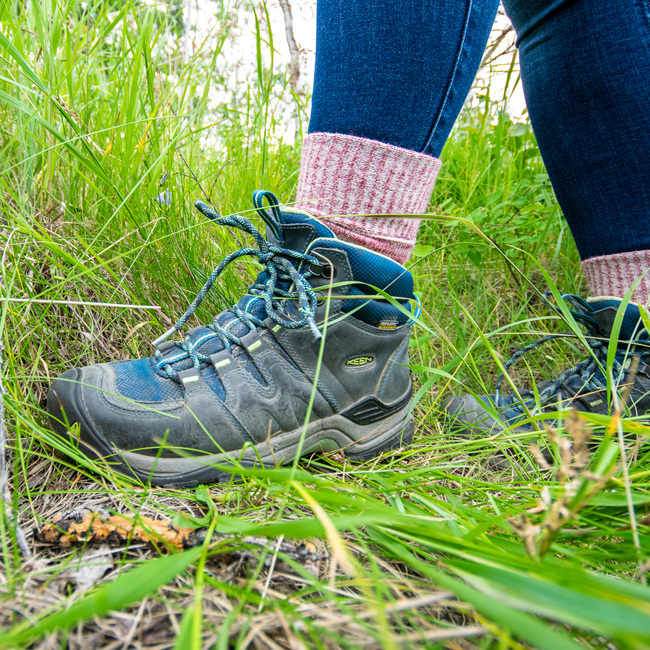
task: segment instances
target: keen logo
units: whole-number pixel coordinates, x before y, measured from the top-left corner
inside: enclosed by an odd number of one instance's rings
[[[355,357],[350,359],[346,361],[346,366],[353,367],[358,367],[367,365],[371,363],[374,359],[370,356],[361,356]]]

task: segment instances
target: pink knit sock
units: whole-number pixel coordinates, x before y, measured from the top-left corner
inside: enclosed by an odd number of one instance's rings
[[[593,297],[608,296],[622,298],[629,289],[639,277],[644,276],[631,297],[633,302],[647,304],[650,298],[650,250],[636,251],[596,257],[582,261],[581,265],[585,275],[590,292]]]
[[[328,219],[327,224],[340,239],[369,248],[402,263],[406,261],[415,242],[419,223],[417,219],[366,218],[352,215],[377,214],[423,214],[427,207],[441,163],[437,158],[376,141],[341,134],[311,133],[303,141],[300,174],[297,192],[297,207],[319,218],[335,215],[345,215],[335,219]]]

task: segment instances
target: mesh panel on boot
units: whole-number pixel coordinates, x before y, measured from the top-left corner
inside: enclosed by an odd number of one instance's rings
[[[342,309],[344,313],[354,312],[351,315],[371,325],[376,326],[383,322],[394,322],[399,325],[406,323],[408,317],[395,307],[389,303],[385,301],[363,299],[361,300],[345,300]],[[374,293],[369,287],[367,292],[363,291],[356,286],[351,286],[348,295],[372,295]]]
[[[180,385],[168,377],[161,371],[156,372],[154,357],[140,360],[120,363],[115,365],[118,392],[126,398],[138,401],[160,401],[182,399],[184,393]],[[191,333],[191,342],[196,343],[204,337],[209,337],[197,349],[207,356],[222,351],[225,347],[223,341],[208,328],[202,327]],[[262,385],[267,385],[258,369],[248,356],[240,347],[234,346],[232,351],[233,355],[250,375]],[[230,330],[237,338],[245,335],[251,331],[244,323],[238,320],[232,312],[226,311],[219,316],[218,321],[223,328],[230,324]],[[212,365],[204,365],[201,374],[206,383],[221,400],[225,400],[226,392]],[[265,317],[264,304],[262,300],[251,300],[251,296],[245,296],[239,302],[239,307],[260,318]],[[192,368],[192,360],[187,358],[171,364],[175,372]],[[164,357],[171,358],[180,352],[179,348],[173,347],[163,353]]]
[[[183,389],[175,381],[157,374],[153,366],[154,358],[147,358],[134,361],[121,362],[113,366],[116,373],[116,385],[118,393],[128,399],[140,402],[159,402],[182,399],[184,395]],[[208,385],[222,401],[225,400],[226,394],[222,383],[218,377],[213,366],[206,366],[201,370],[201,375]],[[176,364],[180,369],[181,365],[191,367],[191,363],[185,362]]]
[[[119,394],[129,399],[146,402],[152,402],[181,399],[183,395],[183,390],[178,384],[168,378],[162,378],[156,373],[152,364],[152,357],[133,361],[121,362],[113,365],[116,375],[116,387]]]
[[[221,401],[225,401],[226,397],[226,392],[222,382],[217,375],[214,366],[211,365],[206,367],[201,371],[201,375],[205,382]]]

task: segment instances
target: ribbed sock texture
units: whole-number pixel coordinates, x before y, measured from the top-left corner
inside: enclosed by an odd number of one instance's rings
[[[351,215],[370,214],[422,214],[426,210],[441,164],[437,158],[379,142],[347,135],[323,133],[311,133],[303,141],[300,174],[297,192],[297,207],[319,218],[325,218],[332,215],[350,215],[326,220],[327,224],[340,239],[369,248],[402,263],[407,260],[415,243],[420,221],[416,219],[403,219],[367,218]]]
[[[633,294],[632,301],[647,304],[650,296],[650,250],[638,251],[595,257],[582,261],[581,265],[585,275],[591,296],[609,296],[622,298],[637,279],[646,273]]]

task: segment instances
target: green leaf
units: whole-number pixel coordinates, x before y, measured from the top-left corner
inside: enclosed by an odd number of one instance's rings
[[[536,648],[544,650],[584,650],[583,646],[572,640],[570,636],[560,629],[553,629],[546,623],[534,617],[519,611],[494,599],[467,585],[457,581],[439,572],[436,578],[438,583],[454,592],[457,597],[466,601],[475,607],[477,611],[488,617],[500,626],[532,644]]]
[[[474,249],[470,249],[467,254],[467,255],[470,260],[476,267],[480,269],[481,267],[482,256],[480,252]]]
[[[431,565],[416,558],[407,548],[395,543],[384,535],[379,535],[376,539],[381,540],[381,544],[392,552],[395,556],[409,564],[417,567],[420,571],[445,588],[450,590],[459,598],[471,604],[481,614],[487,617],[498,625],[532,644],[536,648],[543,650],[584,650],[563,631],[553,629],[546,623],[482,593],[473,587],[458,580],[444,573]]]
[[[190,607],[184,614],[182,619],[179,633],[175,641],[174,650],[189,650],[195,647],[193,634],[196,612],[195,607]]]
[[[426,245],[422,245],[418,244],[413,247],[411,254],[416,257],[423,257],[433,252],[434,248],[433,246]]]
[[[89,158],[87,157],[61,133],[55,127],[45,120],[28,106],[3,91],[0,91],[0,102],[17,110],[27,115],[53,135],[69,152],[77,158],[82,165],[91,170],[101,179],[110,184],[111,180],[102,168]]]
[[[209,526],[213,519],[218,514],[215,506],[209,493],[203,485],[196,488],[195,494],[198,501],[207,507],[208,513],[203,518],[195,517],[190,517],[185,514],[179,512],[174,515],[173,522],[174,526],[197,528]]]
[[[543,579],[530,573],[516,572],[493,566],[487,566],[455,559],[451,564],[453,569],[467,581],[489,597],[515,606],[521,609],[581,628],[589,629],[597,633],[619,638],[633,633],[637,638],[643,638],[650,642],[650,615],[625,602],[615,602],[604,589],[600,594],[590,594],[576,588],[568,580],[566,585],[559,584]]]
[[[512,127],[512,135],[516,136],[520,136],[524,135],[528,132],[529,128],[528,123],[520,122],[516,122]]]
[[[628,504],[627,497],[624,492],[616,493],[610,493],[604,492],[596,495],[589,500],[589,505],[594,506],[606,507],[627,508]],[[637,492],[633,492],[631,495],[633,505],[643,505],[650,504],[650,494],[645,494]]]
[[[178,512],[174,514],[171,522],[174,527],[181,528],[191,528],[196,529],[201,528],[206,526],[201,520],[197,520],[193,518],[189,518],[185,516],[182,513]]]

